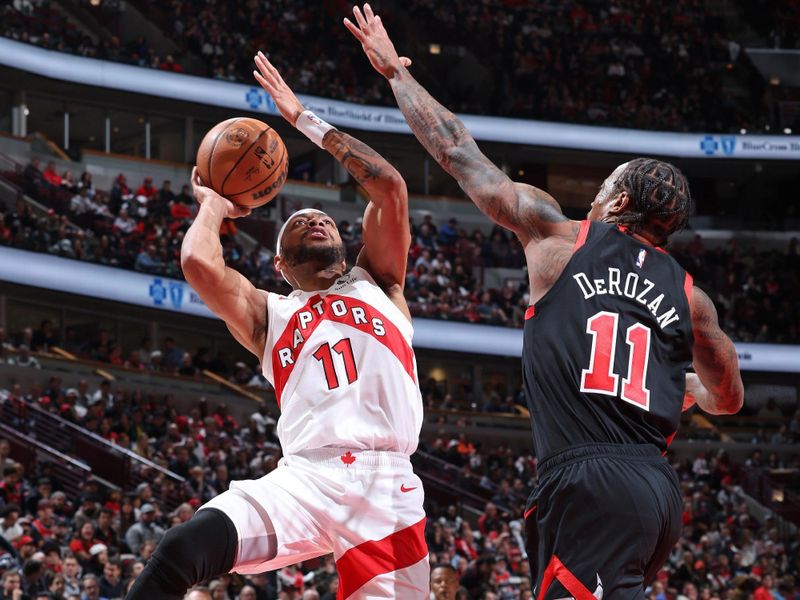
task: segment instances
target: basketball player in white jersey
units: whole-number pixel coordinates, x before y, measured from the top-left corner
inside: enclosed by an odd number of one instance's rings
[[[190,586],[225,572],[260,573],[333,552],[340,580],[338,598],[428,598],[429,572],[421,480],[413,473],[409,458],[417,446],[423,411],[412,348],[412,325],[403,292],[410,237],[405,183],[398,172],[372,149],[307,112],[266,58],[259,52],[256,77],[288,121],[339,160],[365,190],[370,200],[363,217],[363,248],[354,267],[347,272],[343,244],[333,219],[321,211],[306,209],[291,215],[279,233],[275,266],[295,290],[286,297],[255,288],[244,276],[225,266],[218,232],[223,218],[249,214],[193,178],[195,196],[202,206],[182,246],[182,267],[187,280],[213,312],[223,319],[236,339],[261,360],[265,377],[273,384],[281,411],[277,429],[284,455],[277,469],[259,480],[233,481],[229,489],[203,506],[192,520],[168,532],[128,597],[137,600],[180,599]]]

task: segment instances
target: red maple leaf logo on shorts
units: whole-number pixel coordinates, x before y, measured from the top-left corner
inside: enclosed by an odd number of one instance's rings
[[[342,462],[349,466],[351,464],[356,461],[356,457],[352,456],[351,451],[347,451],[346,454],[339,456],[342,461]]]

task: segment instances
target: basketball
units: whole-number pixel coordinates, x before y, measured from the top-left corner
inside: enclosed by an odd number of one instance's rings
[[[269,202],[278,194],[287,177],[288,163],[287,151],[282,139],[275,130],[259,120],[243,117],[237,117],[220,122],[207,133],[200,144],[196,158],[197,169],[203,183],[238,206],[249,208],[256,208]]]

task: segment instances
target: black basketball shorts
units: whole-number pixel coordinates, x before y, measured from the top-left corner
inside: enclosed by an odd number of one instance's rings
[[[577,600],[643,600],[645,585],[655,577],[680,535],[682,503],[677,474],[654,445],[591,444],[571,447],[543,460],[539,465],[539,483],[529,499],[525,512],[528,553],[537,600],[573,598]]]

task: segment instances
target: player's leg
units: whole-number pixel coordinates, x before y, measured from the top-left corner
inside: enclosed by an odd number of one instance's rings
[[[157,598],[163,600],[179,600],[183,598],[188,588],[200,582],[228,572],[233,568],[238,542],[235,526],[226,514],[216,509],[201,510],[189,521],[168,531],[149,560],[145,569],[137,579],[127,598],[134,600],[147,600]]]
[[[535,571],[537,575],[537,598],[548,600],[567,598],[586,600],[603,597],[624,600],[643,600],[646,573],[659,549],[674,543],[676,531],[671,530],[676,512],[679,517],[680,493],[656,456],[646,460],[640,456],[614,456],[573,462],[544,476],[538,492],[538,504],[528,520],[536,518],[535,528],[538,532],[538,547],[529,548],[529,555],[535,553]]]
[[[134,600],[151,600],[155,598],[169,600],[182,598],[189,587],[225,572],[258,573],[279,568],[330,552],[332,546],[305,509],[298,495],[307,500],[309,482],[297,477],[292,469],[282,466],[261,479],[233,482],[230,489],[204,505],[189,522],[170,531],[158,546],[154,555],[129,596]]]

